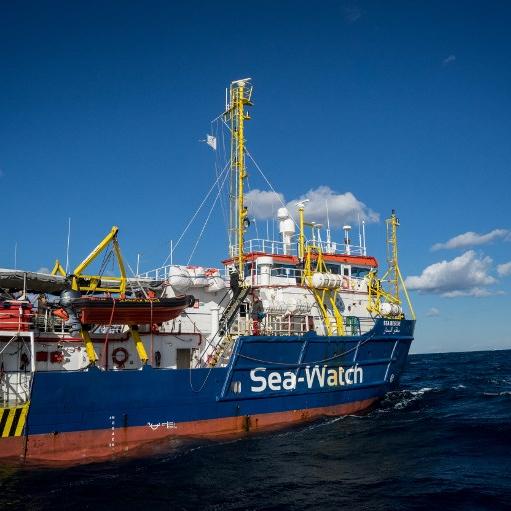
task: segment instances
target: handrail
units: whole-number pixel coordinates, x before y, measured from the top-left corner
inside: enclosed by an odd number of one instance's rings
[[[285,255],[298,256],[298,241],[297,236],[293,236],[290,243],[286,243],[282,241],[259,238],[254,238],[246,240],[243,245],[243,253],[259,252],[271,255]],[[362,256],[366,254],[363,246],[333,242],[333,241],[306,240],[305,246],[311,246],[320,247],[322,251],[325,255],[353,255]],[[230,251],[229,257],[236,257],[238,253],[237,245],[232,245]]]

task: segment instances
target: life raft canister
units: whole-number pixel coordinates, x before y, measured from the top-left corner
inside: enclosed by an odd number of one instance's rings
[[[124,368],[126,362],[128,361],[129,357],[129,353],[125,348],[121,347],[120,347],[113,350],[112,355],[112,360],[115,365],[119,368]]]

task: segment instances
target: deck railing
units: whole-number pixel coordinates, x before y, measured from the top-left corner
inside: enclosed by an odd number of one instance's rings
[[[285,243],[281,241],[272,240],[260,238],[255,238],[244,241],[243,248],[244,253],[260,252],[270,255],[287,255],[298,256],[298,236],[293,236],[290,243]],[[365,250],[363,246],[333,242],[312,239],[306,241],[305,245],[319,247],[324,254],[330,254],[345,255],[349,254],[358,256],[365,255]],[[230,249],[229,257],[236,257],[238,254],[238,245],[233,245]]]

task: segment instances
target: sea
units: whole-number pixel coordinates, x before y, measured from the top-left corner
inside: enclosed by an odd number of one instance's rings
[[[169,443],[140,458],[57,468],[4,466],[0,470],[0,509],[61,510],[224,510],[511,510],[511,350],[502,351],[417,355],[410,356],[400,390],[389,393],[378,406],[363,415],[321,420],[307,425],[220,442]]]

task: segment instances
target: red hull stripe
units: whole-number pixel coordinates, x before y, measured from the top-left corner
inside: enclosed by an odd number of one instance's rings
[[[114,418],[112,420],[113,427],[107,429],[50,434],[30,435],[25,450],[25,438],[8,438],[0,440],[0,458],[9,457],[24,457],[24,452],[27,460],[50,462],[87,462],[115,455],[124,454],[128,451],[165,438],[213,438],[253,431],[261,431],[309,421],[320,416],[342,416],[358,412],[367,408],[376,402],[378,397],[352,403],[292,411],[194,421],[178,423],[166,422],[162,424],[150,424],[134,427],[116,427]]]

